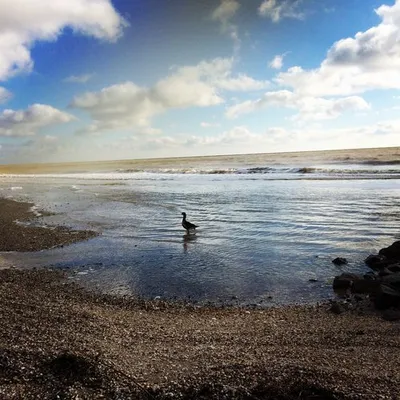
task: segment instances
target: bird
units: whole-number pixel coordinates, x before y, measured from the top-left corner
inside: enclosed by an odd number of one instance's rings
[[[193,229],[193,230],[197,228],[198,226],[186,220],[186,213],[184,212],[182,212],[183,219],[182,220],[182,224],[183,228],[187,230],[188,234],[190,230]]]

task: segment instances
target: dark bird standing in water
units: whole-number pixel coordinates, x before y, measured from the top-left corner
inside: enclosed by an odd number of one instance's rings
[[[189,234],[190,232],[188,231],[193,230],[197,227],[198,227],[197,225],[193,224],[190,222],[186,220],[186,213],[184,212],[182,212],[183,217],[182,221],[182,225],[184,229],[186,229]]]

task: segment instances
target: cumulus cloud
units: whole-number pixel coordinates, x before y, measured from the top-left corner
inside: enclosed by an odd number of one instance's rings
[[[83,74],[81,75],[72,75],[64,79],[63,81],[67,83],[85,83],[89,81],[92,78],[93,74]]]
[[[336,118],[344,112],[349,111],[358,111],[365,110],[370,108],[369,104],[362,98],[357,96],[353,96],[336,99],[317,98],[313,97],[300,95],[287,90],[271,92],[265,93],[263,97],[253,101],[246,101],[227,108],[226,115],[230,118],[234,118],[241,114],[252,112],[270,107],[284,107],[298,110],[299,112],[295,119],[304,120],[320,120]]]
[[[104,40],[115,41],[121,34],[122,30],[126,23],[123,19],[115,10],[110,0],[54,0],[47,2],[40,0],[1,0],[0,5],[0,82],[20,72],[29,72],[33,66],[33,60],[31,59],[30,48],[36,40],[55,40],[62,32],[64,28],[69,27],[75,32]]]
[[[310,70],[305,70],[298,66],[291,68],[287,71],[278,75],[277,82],[283,85],[293,87],[295,91],[308,95],[319,96],[356,94],[375,89],[400,89],[400,0],[396,0],[393,6],[383,5],[375,11],[381,19],[381,23],[363,32],[359,32],[353,37],[340,40],[333,45],[329,50],[326,57],[318,68]]]
[[[282,18],[303,19],[305,16],[305,14],[299,10],[299,7],[302,1],[303,0],[264,0],[259,7],[258,11],[261,16],[266,17],[270,19],[275,23],[279,22]]]
[[[85,129],[87,133],[95,133],[107,130],[140,127],[148,127],[153,117],[170,109],[193,107],[206,107],[218,105],[224,102],[219,91],[257,90],[267,86],[268,82],[255,80],[243,74],[236,76],[232,75],[233,59],[218,58],[208,62],[204,61],[195,66],[186,66],[177,68],[167,77],[159,81],[152,87],[142,87],[132,82],[127,82],[107,87],[98,92],[88,92],[74,98],[71,104],[72,107],[85,110],[90,113],[93,123]]]
[[[229,34],[233,40],[237,49],[240,45],[240,41],[238,31],[238,26],[231,22],[233,18],[240,7],[240,3],[236,0],[221,0],[220,4],[213,12],[211,16],[213,20],[219,21],[223,32]]]
[[[31,136],[35,135],[40,129],[51,125],[69,122],[75,118],[71,115],[61,111],[48,105],[38,104],[33,104],[25,110],[16,110],[16,111],[9,109],[3,110],[0,116],[0,136],[16,137]]]

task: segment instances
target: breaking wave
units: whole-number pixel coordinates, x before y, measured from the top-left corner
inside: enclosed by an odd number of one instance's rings
[[[357,168],[349,166],[336,167],[307,167],[303,166],[299,167],[277,166],[254,167],[242,168],[219,168],[215,169],[203,168],[196,168],[146,169],[119,169],[115,172],[123,174],[147,173],[154,174],[202,174],[206,175],[243,174],[296,174],[303,175],[307,174],[328,175],[399,175],[400,178],[400,168],[381,168],[382,164],[376,164],[377,168],[366,168],[362,165]],[[372,167],[374,164],[365,164]],[[397,165],[392,163],[389,165]]]

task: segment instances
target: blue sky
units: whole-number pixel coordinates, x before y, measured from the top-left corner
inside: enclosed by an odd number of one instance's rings
[[[400,1],[354,0],[145,0],[53,0],[50,6],[39,0],[3,0],[0,4],[0,163],[75,161],[325,149],[392,146],[399,145],[400,112]]]

